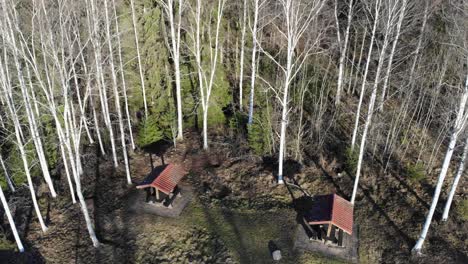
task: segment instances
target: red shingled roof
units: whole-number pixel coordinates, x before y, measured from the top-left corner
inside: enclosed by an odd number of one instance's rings
[[[313,205],[304,216],[308,223],[312,225],[321,224],[331,224],[341,229],[345,232],[351,235],[353,227],[353,206],[350,202],[339,196],[335,194],[331,194],[327,195],[315,196]]]
[[[183,167],[179,165],[173,164],[168,164],[163,167],[161,166],[154,169],[152,173],[150,173],[144,181],[136,187],[139,189],[150,187],[156,188],[164,193],[168,194],[172,192],[176,186],[180,181],[187,173]]]

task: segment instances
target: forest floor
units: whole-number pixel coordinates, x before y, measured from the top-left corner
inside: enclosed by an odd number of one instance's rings
[[[216,152],[206,153],[201,150],[198,136],[190,132],[183,144],[168,150],[165,156],[166,163],[175,162],[184,163],[192,169],[183,182],[192,186],[194,197],[178,218],[166,218],[144,213],[136,213],[129,210],[128,198],[137,191],[134,186],[127,186],[122,166],[115,169],[110,161],[106,161],[91,149],[83,162],[86,172],[83,178],[85,193],[95,223],[97,235],[102,244],[98,249],[93,248],[78,204],[72,205],[65,185],[61,186],[62,195],[56,199],[42,199],[48,214],[49,232],[42,234],[34,216],[26,234],[27,248],[35,255],[33,263],[246,263],[273,263],[268,247],[269,242],[275,243],[282,251],[282,260],[275,263],[342,263],[337,261],[314,254],[296,252],[292,247],[297,223],[292,196],[298,197],[302,194],[296,191],[289,192],[285,185],[277,185],[274,177],[275,159],[254,157],[239,149],[234,153],[223,137],[215,138],[211,143]],[[397,176],[372,174],[369,167],[363,175],[355,210],[355,220],[359,229],[359,263],[468,263],[468,223],[462,221],[453,213],[450,221],[444,224],[437,222],[440,217],[436,215],[424,248],[424,255],[417,258],[411,256],[410,251],[420,230],[423,218],[427,211],[431,190],[418,185],[413,186]],[[349,199],[353,180],[347,173],[336,174],[336,168],[342,166],[332,158],[321,156],[316,158],[311,157],[301,166],[294,162],[286,161],[286,175],[311,194],[325,194],[334,192]],[[151,170],[148,154],[138,152],[131,155],[132,180],[137,184]],[[23,261],[18,259],[11,259],[11,263]]]

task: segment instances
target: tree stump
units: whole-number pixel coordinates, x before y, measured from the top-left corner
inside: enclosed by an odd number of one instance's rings
[[[272,256],[275,261],[277,261],[281,260],[282,257],[281,252],[279,249],[277,250],[276,250],[272,252]]]

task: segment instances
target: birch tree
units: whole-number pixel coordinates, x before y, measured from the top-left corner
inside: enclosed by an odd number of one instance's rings
[[[117,155],[114,137],[114,132],[111,120],[110,111],[108,103],[108,99],[105,79],[104,78],[104,70],[102,66],[103,57],[101,48],[102,44],[100,36],[100,16],[99,11],[96,5],[95,0],[86,0],[87,5],[86,6],[88,29],[91,36],[91,42],[93,47],[94,55],[94,60],[96,69],[96,73],[97,85],[102,112],[103,118],[109,134],[114,167],[118,167]]]
[[[450,7],[450,15],[446,17],[449,27],[449,31],[450,41],[444,45],[449,46],[449,55],[454,54],[451,56],[452,66],[454,67],[455,74],[459,73],[458,77],[448,81],[451,88],[456,90],[454,98],[460,100],[457,108],[453,109],[456,114],[452,124],[452,129],[450,132],[450,138],[434,192],[430,208],[425,220],[421,233],[415,245],[412,250],[413,253],[420,254],[423,245],[427,236],[437,205],[450,164],[451,159],[459,136],[466,127],[468,120],[468,73],[466,67],[468,60],[468,52],[467,25],[468,21],[466,19],[467,15],[466,11],[468,7],[468,3],[465,1],[460,2],[456,1],[449,1]],[[459,170],[463,170],[462,166]],[[452,189],[457,187],[455,185]]]
[[[7,169],[3,158],[0,152],[0,165],[3,171],[4,176],[8,186],[10,190],[10,191],[15,192],[16,190],[12,181],[9,174]]]
[[[468,109],[467,105],[468,97],[468,75],[467,73],[465,80],[463,91],[460,97],[460,101],[458,106],[456,118],[454,123],[446,153],[443,161],[441,170],[439,174],[438,179],[432,200],[431,205],[421,232],[420,236],[412,250],[415,253],[419,255],[429,230],[430,225],[432,221],[433,216],[435,212],[445,178],[447,174],[452,156],[456,145],[457,139],[459,135],[465,127],[467,122],[468,116]]]
[[[239,66],[240,70],[239,75],[239,108],[242,112],[243,106],[243,94],[244,72],[244,68],[245,46],[245,42],[247,23],[247,11],[248,9],[247,0],[243,0],[242,10],[243,12],[242,19],[241,34],[241,38],[240,49],[241,47],[240,55],[240,59]]]
[[[395,9],[398,4],[397,1],[388,1],[386,8],[387,17],[385,18],[384,25],[385,25],[384,38],[381,48],[376,71],[372,90],[370,98],[368,105],[368,110],[360,145],[360,149],[359,153],[355,179],[353,190],[351,198],[351,203],[354,204],[358,186],[361,170],[367,137],[367,135],[372,119],[374,111],[374,107],[377,94],[378,87],[386,53],[387,48],[389,43],[389,39],[391,32],[391,28],[393,25],[392,21],[395,13]],[[381,11],[382,2],[379,0],[376,1],[375,8],[375,17],[374,19],[378,20],[379,14]],[[376,21],[374,21],[374,25],[373,34],[375,33]],[[363,80],[363,85],[365,85],[366,79]]]
[[[34,187],[31,176],[30,171],[30,163],[29,163],[24,145],[24,141],[22,136],[23,132],[22,132],[20,123],[18,119],[18,114],[11,101],[11,92],[10,83],[5,75],[3,68],[4,66],[2,61],[0,59],[0,75],[2,88],[5,95],[8,109],[12,120],[14,124],[15,135],[16,139],[16,144],[20,153],[29,188],[33,203],[34,208],[43,232],[47,232],[47,227],[44,222],[42,216],[37,200]]]
[[[257,57],[259,41],[258,33],[259,15],[260,9],[265,2],[261,2],[261,0],[254,0],[253,15],[253,23],[251,28],[252,34],[252,45],[251,68],[251,72],[249,104],[248,120],[248,124],[251,125],[253,121],[254,98],[255,90],[255,86],[257,66]]]
[[[18,249],[20,252],[24,252],[24,247],[20,238],[15,224],[10,210],[6,199],[1,186],[0,187],[0,199],[2,204],[9,223],[11,229],[17,245]]]
[[[117,113],[120,132],[121,144],[122,148],[122,152],[124,159],[126,173],[127,179],[127,183],[130,184],[132,183],[130,173],[130,171],[127,150],[125,138],[124,119],[123,121],[120,99],[120,95],[118,89],[118,84],[117,75],[115,70],[113,50],[111,29],[108,2],[108,0],[104,0],[105,18],[106,31],[107,39],[107,43],[109,50],[109,59],[112,81],[112,85],[114,93],[115,106],[115,110]]]
[[[134,35],[136,51],[137,52],[138,68],[139,72],[142,91],[144,106],[145,115],[145,119],[149,118],[148,117],[148,110],[146,94],[145,83],[145,78],[143,72],[143,67],[142,63],[140,50],[139,46],[138,33],[137,25],[136,12],[134,2],[134,0],[130,0],[131,11],[132,19],[132,23]]]
[[[265,54],[280,70],[282,74],[282,86],[276,94],[277,99],[281,107],[280,142],[278,164],[279,162],[278,173],[278,184],[283,184],[283,162],[286,149],[286,134],[288,119],[288,115],[290,111],[289,104],[289,91],[293,81],[303,66],[306,60],[311,54],[315,46],[317,39],[304,39],[306,33],[312,23],[326,2],[319,0],[310,1],[306,3],[299,0],[280,0],[278,4],[281,11],[280,22],[283,25],[275,25],[286,45],[285,54],[285,58],[286,62],[279,61],[276,56],[261,47],[261,52]],[[306,43],[300,52],[297,48],[301,41]],[[257,37],[254,41],[258,42]]]
[[[0,60],[0,83],[5,99],[10,116],[14,127],[16,140],[16,144],[20,153],[30,192],[34,208],[40,224],[42,231],[46,232],[48,228],[45,224],[38,204],[30,170],[30,164],[26,153],[23,133],[19,119],[19,115],[13,103],[11,77],[8,68],[8,60],[9,56],[7,54],[6,49],[4,49],[3,56]],[[2,0],[1,4],[3,11],[3,19],[0,20],[0,26],[3,43],[8,42],[10,49],[17,53],[15,38],[13,32],[13,26],[10,17],[9,11],[10,9],[7,5],[6,0]],[[17,67],[19,66],[16,62]]]
[[[397,9],[399,9],[399,17],[396,28],[396,32],[394,38],[387,65],[387,70],[384,78],[384,82],[382,87],[382,91],[380,99],[379,108],[380,111],[383,111],[383,107],[384,103],[391,72],[392,70],[393,60],[398,42],[400,37],[401,29],[405,15],[406,9],[408,4],[408,0],[402,0],[401,6]]]
[[[353,0],[349,0],[348,6],[347,23],[346,30],[344,34],[344,41],[342,41],[341,36],[340,28],[337,9],[338,9],[338,2],[339,1],[335,0],[335,18],[336,22],[338,43],[340,51],[338,78],[337,88],[335,102],[336,106],[340,104],[342,89],[343,91],[343,80],[344,76],[345,60],[347,56],[347,52],[349,36],[352,19],[354,6]]]
[[[27,88],[26,79],[24,75],[24,70],[21,64],[15,38],[16,38],[15,33],[17,30],[17,26],[15,22],[17,18],[16,12],[12,8],[11,19],[6,15],[5,25],[8,29],[8,32],[4,31],[11,46],[11,53],[15,67],[17,80],[20,88],[23,101],[23,105],[26,113],[30,134],[32,138],[43,176],[49,188],[52,198],[57,196],[50,174],[44,151],[36,117],[33,110],[33,104],[31,101],[29,89]],[[15,104],[12,94],[10,98],[12,104]],[[5,64],[8,68],[7,58],[5,56]]]
[[[203,117],[203,148],[208,150],[208,113],[210,102],[210,98],[213,90],[217,65],[219,62],[218,54],[219,55],[220,36],[219,36],[222,18],[225,4],[225,0],[218,0],[217,9],[215,13],[215,20],[214,39],[213,36],[213,29],[211,23],[211,14],[213,13],[209,8],[210,18],[205,26],[203,25],[202,14],[202,9],[203,5],[201,0],[197,0],[195,10],[191,10],[194,12],[194,25],[192,25],[192,36],[193,46],[192,51],[194,54],[198,76],[198,81]],[[202,38],[205,34],[204,30],[206,25],[206,27],[209,45],[208,48],[208,62],[204,63],[202,60]]]
[[[467,156],[468,152],[468,136],[465,140],[463,152],[460,160],[458,169],[448,196],[444,209],[442,217],[442,221],[447,221],[448,219],[450,209],[457,187],[459,182],[461,178],[464,173],[466,156]]]
[[[164,11],[169,21],[170,33],[171,38],[170,53],[173,60],[176,89],[177,115],[177,120],[178,128],[177,139],[182,140],[183,138],[183,119],[182,106],[181,83],[181,75],[180,64],[181,60],[180,47],[181,43],[182,13],[184,5],[184,0],[158,0]],[[174,16],[175,9],[177,9],[177,17]],[[177,8],[175,5],[176,1],[178,4]]]
[[[380,14],[381,0],[377,0],[375,3],[374,12],[374,21],[372,29],[370,44],[369,45],[366,63],[362,79],[362,82],[360,94],[355,120],[354,128],[352,137],[351,146],[351,150],[354,151],[355,143],[356,142],[359,125],[360,114],[363,100],[365,95],[365,90],[367,83],[367,76],[369,71],[369,67],[371,62],[373,48]]]
[[[122,86],[122,92],[124,99],[124,104],[125,112],[127,120],[128,131],[131,145],[133,150],[136,148],[135,145],[132,128],[130,111],[129,110],[129,106],[127,92],[127,86],[125,78],[125,74],[123,62],[122,49],[121,39],[120,35],[121,35],[118,18],[117,14],[117,10],[115,0],[112,0],[112,6],[114,18],[115,27],[117,43],[118,53],[119,67],[120,75]]]
[[[79,60],[79,56],[72,47],[78,44],[74,41],[70,42],[69,36],[76,26],[72,21],[79,21],[77,13],[72,12],[76,7],[70,2],[62,2],[57,8],[59,11],[59,19],[60,31],[55,31],[51,30],[44,1],[40,3],[34,2],[34,7],[38,10],[43,10],[36,15],[34,21],[41,26],[39,32],[40,32],[42,48],[44,73],[43,75],[39,69],[40,64],[36,59],[32,52],[27,50],[22,53],[26,56],[29,55],[28,60],[38,82],[38,85],[42,90],[47,101],[50,106],[49,110],[53,117],[56,125],[56,129],[61,148],[62,157],[65,167],[69,167],[76,187],[76,191],[85,220],[87,228],[94,246],[99,246],[99,242],[94,231],[93,224],[90,217],[86,202],[82,193],[81,184],[81,175],[82,171],[80,159],[81,155],[80,150],[83,127],[83,118],[76,119],[72,117],[72,113],[82,113],[82,111],[73,111],[73,102],[70,102],[70,87],[69,82],[65,81],[71,79],[70,73],[74,72],[70,68],[75,67],[73,62],[70,66],[69,61],[75,62]],[[56,111],[58,107],[55,98],[63,98],[64,110],[60,114]],[[50,81],[52,74],[59,76],[60,82],[60,88],[56,89],[54,82]],[[82,107],[86,107],[89,98],[90,98],[88,89],[83,96]],[[50,68],[57,72],[51,73],[48,69],[47,64],[49,55],[54,66]],[[50,41],[56,37],[61,40],[57,42]],[[62,19],[62,16],[69,18],[73,17],[76,19]],[[28,46],[22,45],[23,50]],[[92,38],[91,34],[87,35]],[[42,80],[46,77],[46,81]]]

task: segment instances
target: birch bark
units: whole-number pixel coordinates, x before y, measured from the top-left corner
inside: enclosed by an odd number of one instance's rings
[[[465,144],[462,156],[460,160],[458,169],[454,180],[447,200],[446,203],[442,217],[442,221],[447,221],[448,219],[450,209],[457,187],[459,182],[464,172],[465,164],[466,157],[468,152],[468,136],[465,140]]]

